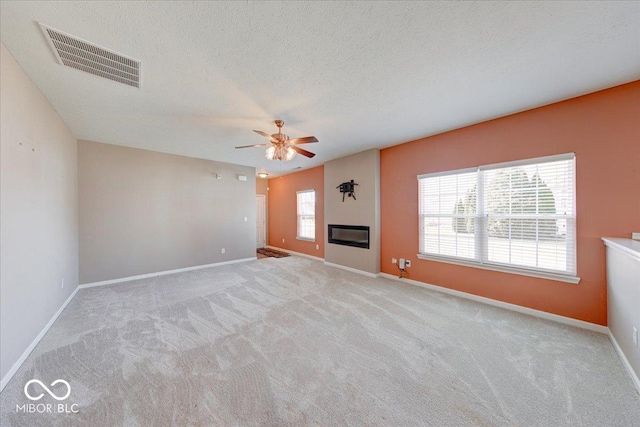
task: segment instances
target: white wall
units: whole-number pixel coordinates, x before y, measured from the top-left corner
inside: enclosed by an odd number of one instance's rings
[[[268,181],[267,179],[256,177],[256,195],[265,195],[265,242],[268,243],[269,241],[268,227],[269,223],[268,212],[269,212]]]
[[[628,361],[631,368],[635,373],[636,378],[640,378],[640,347],[633,342],[633,327],[640,331],[640,254],[632,255],[617,248],[607,246],[606,262],[607,266],[607,301],[608,327]]]
[[[76,138],[42,94],[20,67],[5,46],[1,43],[0,98],[0,271],[0,377],[5,378],[15,363],[78,285],[77,153]],[[64,278],[64,289],[60,286]]]

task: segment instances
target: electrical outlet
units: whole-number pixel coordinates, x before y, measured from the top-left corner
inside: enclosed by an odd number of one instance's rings
[[[248,217],[245,216],[244,218],[244,222],[248,222]]]
[[[282,242],[283,243],[285,243],[285,239],[283,237]]]
[[[316,250],[319,250],[319,246],[318,243],[316,246]]]
[[[64,278],[62,278],[61,283],[61,288],[64,288]]]
[[[392,264],[397,264],[397,259],[396,258],[392,258]]]
[[[634,345],[638,346],[638,332],[637,328],[633,327],[633,341]]]
[[[405,260],[405,267],[407,268],[411,267],[411,261],[409,260]]]
[[[222,248],[221,251],[222,254],[225,254],[226,252],[225,248]]]
[[[399,268],[401,269],[405,269],[405,260],[404,258],[400,258],[399,263]]]

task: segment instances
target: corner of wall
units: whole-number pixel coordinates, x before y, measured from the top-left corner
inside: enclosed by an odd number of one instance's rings
[[[1,151],[0,208],[1,212],[0,297],[0,374],[5,384],[37,342],[77,289],[78,283],[78,207],[77,140],[66,124],[2,43],[1,80]],[[29,262],[29,269],[24,268],[24,262]]]

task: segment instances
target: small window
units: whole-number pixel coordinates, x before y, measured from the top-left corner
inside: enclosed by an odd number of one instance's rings
[[[422,258],[566,281],[577,283],[576,268],[575,156],[571,154],[554,156],[418,176],[419,186],[420,247],[418,256]]]
[[[297,191],[297,239],[304,240],[315,241],[315,190]]]

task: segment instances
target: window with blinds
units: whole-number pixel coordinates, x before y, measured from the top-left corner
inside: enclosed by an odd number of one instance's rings
[[[419,186],[420,258],[436,260],[567,281],[577,283],[576,272],[575,193],[575,155],[567,154],[418,176]]]
[[[312,190],[297,191],[297,237],[298,239],[315,241],[315,190]]]

